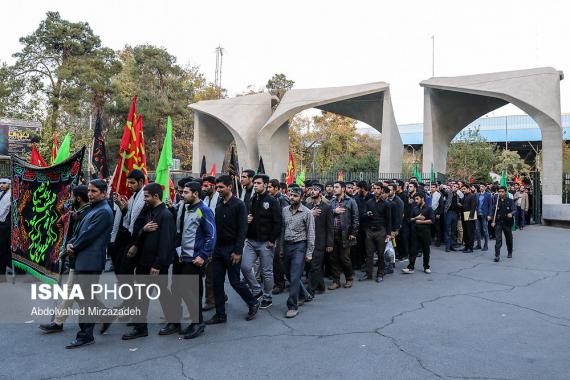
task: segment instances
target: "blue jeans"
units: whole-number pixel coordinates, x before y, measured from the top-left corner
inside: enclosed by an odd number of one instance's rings
[[[488,221],[486,216],[484,216],[478,215],[477,220],[477,228],[478,232],[477,237],[477,245],[481,247],[481,237],[485,238],[484,239],[484,248],[488,247],[489,236],[488,225]]]
[[[300,241],[302,242],[291,243],[285,242],[283,248],[285,259],[285,268],[286,276],[290,283],[289,293],[289,297],[287,301],[287,306],[289,310],[298,308],[298,298],[301,287],[301,277],[304,267],[306,247],[306,241]]]
[[[263,292],[263,298],[267,300],[272,300],[272,290],[274,285],[273,270],[273,260],[274,250],[267,248],[267,242],[256,241],[250,239],[246,239],[241,262],[241,271],[251,290],[254,296],[260,294],[258,293]],[[258,254],[260,258],[260,268],[261,276],[263,279],[263,290],[256,278],[256,274],[254,270],[254,265]]]
[[[448,211],[445,215],[445,235],[446,249],[450,249],[455,240],[456,232],[457,234],[458,213],[454,211]]]

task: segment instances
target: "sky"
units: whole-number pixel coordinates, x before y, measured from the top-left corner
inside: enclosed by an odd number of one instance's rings
[[[446,1],[296,1],[191,1],[145,0],[133,1],[21,0],[2,3],[3,20],[0,24],[0,61],[13,62],[12,54],[20,49],[19,37],[32,33],[48,11],[58,11],[68,21],[87,21],[104,45],[117,50],[127,45],[152,44],[166,48],[183,65],[197,65],[210,81],[214,82],[215,64],[215,48],[219,45],[224,48],[222,84],[230,96],[243,92],[250,85],[260,89],[274,73],[283,73],[295,82],[295,88],[329,87],[383,81],[390,84],[397,124],[421,122],[423,118],[423,91],[418,82],[432,76],[432,35],[435,43],[435,76],[453,76],[550,66],[566,72],[567,79],[561,82],[562,112],[570,112],[570,29],[568,25],[570,1],[487,0],[469,1],[450,0]],[[492,115],[519,114],[523,112],[512,106],[507,106]]]

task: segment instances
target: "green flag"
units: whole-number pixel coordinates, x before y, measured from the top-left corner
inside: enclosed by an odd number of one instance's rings
[[[304,186],[305,176],[305,172],[304,168],[303,168],[300,174],[297,176],[295,181],[297,185],[302,186]]]
[[[414,166],[413,172],[413,176],[417,178],[418,180],[418,182],[422,182],[422,176],[419,170],[419,163],[416,163]]]
[[[70,157],[70,149],[71,137],[69,133],[67,133],[59,149],[56,157],[52,164],[53,165],[55,165],[64,161],[68,158]]]
[[[431,163],[430,174],[430,180],[431,184],[434,184],[436,181],[436,175],[433,167],[433,163]]]
[[[162,201],[166,200],[169,193],[170,188],[169,181],[170,183],[169,172],[170,168],[173,166],[172,151],[172,124],[170,116],[168,116],[167,121],[167,129],[166,134],[160,156],[157,166],[156,171],[156,178],[155,182],[161,185],[163,189],[163,197]]]
[[[503,187],[508,188],[506,174],[503,170],[500,182],[500,186],[505,186]]]

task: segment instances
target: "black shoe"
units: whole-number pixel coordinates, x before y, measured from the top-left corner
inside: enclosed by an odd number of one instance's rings
[[[63,324],[60,325],[55,323],[56,322],[50,322],[52,323],[45,324],[41,324],[40,323],[39,328],[46,333],[55,333],[63,331]]]
[[[366,281],[374,279],[371,276],[365,275],[361,277],[357,280],[360,281]]]
[[[77,339],[77,338],[64,347],[67,349],[72,349],[77,348],[95,343],[95,342],[94,338],[88,339]]]
[[[512,258],[512,253],[508,253],[507,258]]]
[[[177,333],[179,333],[181,328],[180,323],[167,323],[164,327],[159,330],[159,335],[169,335]]]
[[[146,329],[140,329],[134,328],[131,332],[127,333],[122,336],[122,340],[130,340],[148,336],[148,330]]]
[[[272,300],[269,300],[265,299],[261,301],[259,308],[262,309],[266,309],[272,306]]]
[[[216,314],[213,315],[211,319],[205,321],[206,326],[207,325],[210,325],[226,323],[227,321],[227,317]]]
[[[375,280],[378,284],[379,283],[383,281],[383,276],[377,276]]]
[[[284,291],[284,287],[276,286],[272,289],[272,294],[275,295],[282,293]]]
[[[184,335],[184,339],[193,339],[203,334],[205,330],[205,325],[201,324],[199,325],[191,324]]]
[[[458,250],[452,246],[452,247],[449,248],[450,251],[454,251],[454,252]]]
[[[99,331],[101,335],[105,334],[108,330],[110,327],[112,323],[111,322],[107,322],[102,324],[100,329]]]
[[[450,252],[450,250],[451,249],[447,248],[446,247],[445,252]]]
[[[477,245],[477,246],[473,248],[476,250],[481,250],[482,249],[481,245]]]
[[[423,253],[422,252],[418,252],[416,256],[417,257],[422,257]]]
[[[261,297],[262,299],[263,293],[264,292],[260,292],[257,294],[252,295],[255,296],[253,297],[259,300]]]
[[[465,253],[469,253],[471,251],[467,248],[464,248],[461,252]]]
[[[260,307],[260,303],[259,301],[254,304],[255,305],[249,306],[249,310],[247,315],[246,318],[247,321],[253,320],[255,318],[258,311]]]
[[[315,299],[314,298],[312,295],[308,295],[310,296],[306,296],[304,299],[304,302],[307,303],[311,302]]]
[[[494,261],[495,262],[499,262],[500,258],[499,256],[495,256]]]
[[[325,290],[323,289],[316,289],[314,293],[318,295],[320,295],[325,293]]]

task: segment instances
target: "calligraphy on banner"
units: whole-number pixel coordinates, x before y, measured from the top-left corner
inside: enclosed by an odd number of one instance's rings
[[[57,165],[43,168],[33,166],[17,156],[13,156],[12,209],[12,231],[11,242],[14,265],[32,274],[41,280],[47,282],[57,282],[59,263],[59,254],[65,244],[72,202],[72,186],[77,184],[85,149],[84,147],[68,159]]]

